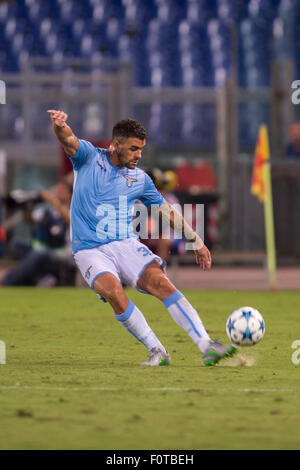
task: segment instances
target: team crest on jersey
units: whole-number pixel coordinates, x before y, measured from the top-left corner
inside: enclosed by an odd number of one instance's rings
[[[132,186],[134,182],[137,182],[137,179],[129,177],[130,176],[124,175],[123,175],[124,177],[127,181],[127,186],[130,187]]]

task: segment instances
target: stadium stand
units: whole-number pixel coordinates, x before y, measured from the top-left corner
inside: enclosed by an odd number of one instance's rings
[[[20,0],[0,3],[0,63],[2,72],[20,72],[28,57],[48,57],[53,71],[62,57],[77,57],[90,58],[92,69],[100,58],[110,57],[133,62],[133,83],[139,87],[222,87],[228,78],[235,78],[239,86],[251,89],[270,86],[271,76],[270,67],[273,59],[281,60],[288,57],[295,60],[297,74],[300,70],[300,61],[296,51],[300,40],[300,32],[296,25],[300,16],[300,3],[293,0],[96,0],[50,0],[43,2],[36,0]],[[215,119],[214,111],[202,105],[186,104],[178,115],[176,105],[152,104],[150,111],[150,136],[153,143],[160,143],[166,134],[174,137],[174,143],[201,143],[204,148],[211,146],[213,139],[208,122]],[[253,145],[258,130],[250,117],[254,114],[258,117],[255,121],[266,121],[269,113],[266,104],[257,103],[240,105],[240,138],[242,146]],[[9,107],[8,123],[15,119],[16,109]]]

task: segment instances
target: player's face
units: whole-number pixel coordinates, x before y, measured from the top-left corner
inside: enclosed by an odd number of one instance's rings
[[[142,156],[142,151],[146,144],[146,141],[137,138],[131,137],[130,138],[119,140],[114,145],[117,155],[119,163],[119,166],[124,166],[130,169],[134,169],[137,165]]]

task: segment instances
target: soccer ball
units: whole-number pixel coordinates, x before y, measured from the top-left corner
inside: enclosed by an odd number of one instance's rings
[[[247,307],[241,307],[231,313],[231,314],[228,318],[226,325],[226,332],[230,340],[235,344],[242,346],[246,346],[253,345],[257,343],[261,340],[264,335],[265,331],[265,325],[264,320],[262,316],[259,311],[251,307],[245,306]]]

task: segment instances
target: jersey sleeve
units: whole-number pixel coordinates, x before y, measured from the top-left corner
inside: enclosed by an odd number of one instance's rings
[[[72,163],[73,167],[76,171],[80,169],[88,160],[95,153],[96,149],[89,141],[79,139],[79,145],[78,149],[76,153],[73,157],[69,157]]]
[[[166,201],[159,191],[156,188],[151,178],[145,173],[144,191],[140,199],[142,202],[146,207],[150,207],[152,205],[160,206],[166,202]]]

